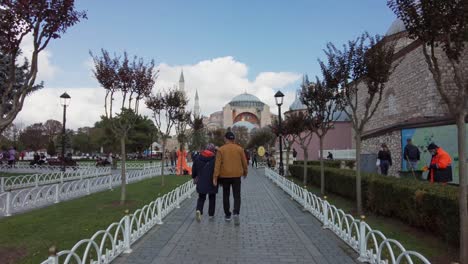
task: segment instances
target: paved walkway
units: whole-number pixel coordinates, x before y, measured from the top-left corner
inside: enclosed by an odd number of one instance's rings
[[[151,263],[155,264],[162,263],[288,263],[355,263],[357,256],[351,249],[337,238],[329,231],[322,229],[320,223],[309,213],[303,212],[298,204],[290,199],[284,192],[262,175],[263,170],[250,172],[248,177],[242,184],[241,226],[234,226],[233,222],[225,222],[222,206],[222,189],[217,196],[217,202],[215,220],[210,222],[205,216],[199,224],[194,218],[194,210],[196,202],[196,194],[164,219],[164,224],[152,230],[133,246],[132,254],[120,256],[115,262],[136,264]],[[207,200],[204,214],[207,215]]]

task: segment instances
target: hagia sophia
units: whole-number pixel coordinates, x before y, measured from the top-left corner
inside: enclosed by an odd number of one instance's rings
[[[275,115],[270,112],[270,107],[254,95],[245,92],[236,96],[222,108],[222,110],[212,113],[208,116],[203,116],[203,124],[210,130],[215,130],[220,128],[239,127],[245,127],[250,131],[256,128],[261,128],[270,125]],[[196,117],[201,115],[200,111],[198,91],[196,91],[193,112]],[[181,72],[179,83],[179,89],[184,91],[185,83],[183,72]]]

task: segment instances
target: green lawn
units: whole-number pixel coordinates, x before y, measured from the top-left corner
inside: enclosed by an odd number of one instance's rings
[[[395,239],[401,243],[408,250],[416,251],[422,254],[426,257],[433,263],[449,263],[458,257],[458,249],[444,242],[436,236],[413,227],[397,219],[370,214],[366,213],[366,217],[365,221],[374,229],[379,230],[389,238]],[[357,219],[355,201],[333,194],[328,193],[327,198],[328,202],[340,209],[352,215]],[[320,188],[308,184],[307,189],[311,192],[321,197]],[[301,186],[303,186],[302,182],[295,178],[288,178]]]
[[[0,177],[9,177],[14,176],[29,175],[34,173],[14,173],[4,172],[0,172]]]
[[[20,215],[5,218],[0,220],[0,259],[5,259],[5,254],[20,256],[25,251],[23,259],[10,263],[38,263],[47,258],[48,247],[55,244],[59,250],[69,249],[79,240],[91,237],[96,231],[104,229],[113,222],[119,221],[124,215],[124,211],[128,209],[132,212],[155,200],[158,196],[168,192],[187,181],[189,177],[171,176],[165,176],[165,187],[161,186],[161,177],[154,178],[128,185],[127,190],[128,204],[123,206],[119,206],[120,189],[93,194],[85,197],[62,203]]]

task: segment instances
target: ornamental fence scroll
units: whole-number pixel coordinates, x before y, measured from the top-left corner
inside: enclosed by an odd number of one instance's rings
[[[108,226],[107,229],[98,231],[89,239],[83,239],[78,242],[69,250],[64,250],[52,255],[40,264],[77,263],[106,264],[111,262],[121,254],[132,252],[131,246],[154,226],[163,224],[162,220],[166,216],[173,210],[180,207],[180,203],[191,196],[195,189],[192,179],[177,188],[137,210],[132,214],[125,215],[119,222],[115,222]]]
[[[429,264],[430,262],[421,254],[417,252],[406,250],[401,243],[396,240],[387,238],[381,231],[372,228],[362,219],[356,219],[351,215],[336,207],[325,200],[310,192],[272,170],[265,167],[265,175],[288,194],[304,208],[304,210],[309,212],[317,218],[324,225],[322,227],[330,230],[360,255],[358,260],[362,262],[373,263],[397,264],[404,263],[420,263]]]
[[[18,164],[10,165],[4,164],[0,165],[0,171],[2,172],[21,173],[37,173],[54,172],[58,172],[63,170],[63,167],[61,166],[45,165],[47,164],[41,165],[31,165],[23,163],[16,163]],[[77,170],[81,168],[95,167],[96,166],[78,165],[76,166],[66,166],[66,171],[72,171]]]
[[[42,207],[63,201],[85,196],[90,194],[114,188],[120,186],[121,182],[121,177],[120,173],[110,174],[110,169],[106,168],[98,168],[101,170],[107,169],[107,172],[95,177],[81,178],[74,180],[58,182],[30,188],[18,189],[0,193],[0,215],[9,216],[16,213],[28,210]],[[158,176],[161,174],[161,167],[151,167],[140,170],[133,170],[127,171],[127,184]]]
[[[23,188],[34,187],[38,187],[42,185],[47,185],[57,183],[63,183],[69,181],[73,181],[102,176],[111,174],[110,168],[82,168],[84,169],[70,170],[63,172],[59,171],[37,174],[16,176],[6,177],[0,177],[0,193],[17,189]]]

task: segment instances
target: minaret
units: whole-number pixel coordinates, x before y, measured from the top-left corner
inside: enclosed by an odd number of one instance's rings
[[[200,110],[199,101],[198,90],[196,90],[194,105],[194,116],[197,118],[201,117],[200,116]]]
[[[182,69],[179,81],[179,90],[184,92],[185,90],[185,85],[183,71]]]

